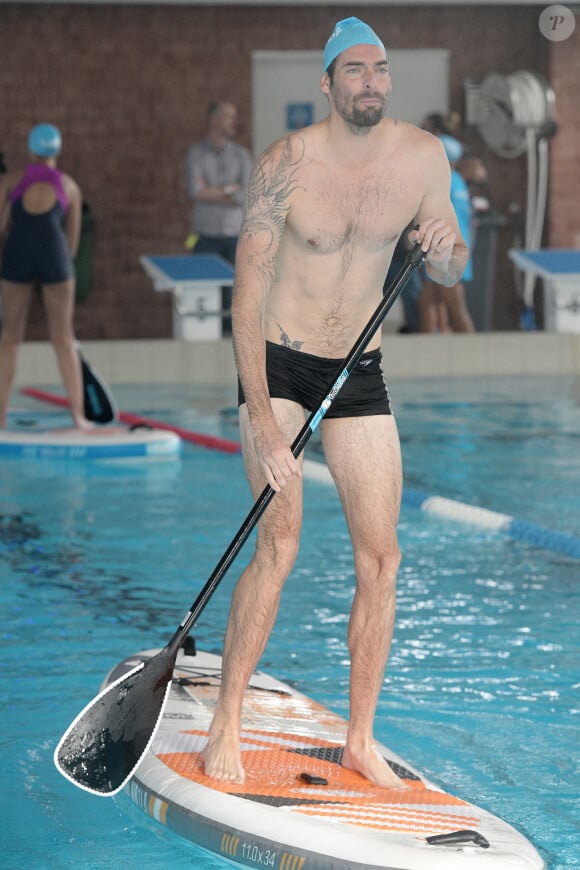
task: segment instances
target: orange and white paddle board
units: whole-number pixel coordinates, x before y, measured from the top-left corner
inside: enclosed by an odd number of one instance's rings
[[[242,728],[242,756],[247,780],[242,784],[221,784],[206,777],[201,756],[219,689],[222,657],[201,651],[187,655],[182,649],[177,659],[170,696],[154,741],[124,791],[143,811],[187,840],[240,866],[276,870],[542,870],[545,864],[533,846],[510,825],[467,801],[444,792],[383,745],[378,747],[408,789],[392,790],[376,787],[359,775],[340,766],[347,724],[344,719],[282,682],[256,671],[245,694]],[[105,685],[159,651],[144,652],[120,663],[106,678]]]

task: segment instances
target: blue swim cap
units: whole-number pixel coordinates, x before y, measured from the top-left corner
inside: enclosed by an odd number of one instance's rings
[[[60,152],[62,143],[61,136],[59,129],[52,124],[42,123],[32,128],[29,134],[28,141],[28,148],[31,153],[43,157],[51,157],[56,155]]]
[[[325,72],[340,53],[349,48],[358,45],[376,45],[386,51],[385,47],[377,35],[367,24],[355,17],[350,17],[337,22],[332,33],[325,46],[323,58],[323,68]]]
[[[449,135],[443,134],[439,136],[443,146],[447,157],[450,163],[454,163],[462,157],[464,148],[461,143],[456,139]]]

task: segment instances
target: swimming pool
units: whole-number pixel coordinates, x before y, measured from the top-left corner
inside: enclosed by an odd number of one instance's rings
[[[139,812],[124,796],[106,801],[78,791],[52,768],[52,750],[65,727],[95,692],[109,667],[131,652],[165,643],[228,545],[251,505],[239,456],[185,446],[181,461],[148,464],[43,462],[2,464],[0,542],[4,622],[2,636],[2,752],[4,795],[3,853],[8,867],[31,868],[221,868],[229,865],[189,846]],[[576,615],[580,593],[579,561],[470,524],[451,522],[405,506],[399,527],[403,552],[395,640],[377,718],[377,735],[436,782],[507,820],[524,833],[542,853],[551,870],[578,867],[578,660]],[[563,380],[404,382],[392,385],[409,486],[512,515],[577,536],[580,507],[579,403],[576,383]],[[260,666],[345,715],[348,674],[346,634],[352,567],[347,534],[333,488],[307,479],[304,544],[285,596],[275,631]],[[227,438],[237,438],[230,393],[215,396],[212,390],[131,386],[116,389],[120,408]],[[232,585],[250,551],[247,547],[210,602],[195,632],[200,647],[220,649]],[[23,417],[39,405],[19,400]]]

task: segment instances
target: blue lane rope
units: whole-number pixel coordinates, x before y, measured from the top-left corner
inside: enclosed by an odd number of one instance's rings
[[[504,534],[512,539],[524,542],[530,545],[580,559],[580,538],[569,534],[555,531],[517,518],[509,515],[473,506],[459,501],[428,494],[405,486],[402,499],[403,506],[416,509],[445,518],[474,525]],[[304,460],[304,472],[307,477],[331,484],[332,479],[326,465],[309,460]]]
[[[565,533],[559,532],[504,514],[473,506],[457,501],[427,494],[417,490],[405,488],[403,494],[403,505],[419,509],[439,516],[466,522],[506,534],[512,539],[545,549],[554,551],[580,559],[580,538]]]

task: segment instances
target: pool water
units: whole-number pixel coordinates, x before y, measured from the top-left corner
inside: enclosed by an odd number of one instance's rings
[[[124,795],[103,800],[76,789],[56,772],[51,759],[57,741],[74,716],[96,693],[105,672],[120,659],[140,649],[165,645],[252,507],[239,456],[185,445],[181,461],[130,463],[15,461],[0,464],[0,553],[2,626],[2,677],[3,861],[9,868],[90,868],[96,870],[223,868],[231,865],[186,843],[141,813]],[[402,553],[395,638],[377,716],[376,735],[441,786],[506,819],[535,844],[551,870],[580,867],[578,736],[580,661],[576,622],[580,595],[580,562],[556,552],[535,548],[488,530],[427,515],[405,507],[399,524]],[[541,383],[523,381],[400,383],[391,388],[402,441],[407,484],[577,535],[580,527],[580,406],[575,382],[547,379]],[[334,488],[307,478],[303,547],[284,595],[277,626],[259,666],[347,716],[348,659],[346,629],[352,591],[352,562],[348,537]],[[237,439],[232,394],[184,387],[131,387],[116,389],[120,408],[200,431]],[[194,632],[200,647],[220,651],[233,583],[252,550],[248,543],[210,601]],[[14,420],[45,409],[21,400]],[[309,456],[320,456],[315,442]]]

